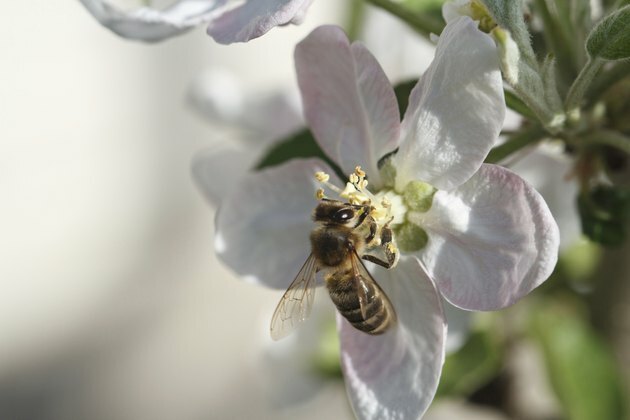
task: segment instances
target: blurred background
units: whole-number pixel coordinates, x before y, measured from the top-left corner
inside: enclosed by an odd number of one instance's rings
[[[304,25],[279,28],[247,44],[220,46],[208,38],[203,27],[154,46],[123,40],[100,26],[78,2],[28,1],[5,2],[0,20],[0,256],[0,419],[101,419],[134,420],[352,418],[332,352],[332,369],[312,367],[309,360],[300,359],[295,340],[272,345],[267,335],[269,318],[282,293],[244,283],[219,263],[213,253],[213,209],[194,185],[190,173],[191,158],[200,150],[244,134],[238,128],[209,118],[191,106],[208,75],[240,90],[220,91],[227,103],[240,92],[249,98],[296,90],[293,62],[293,46],[320,23],[348,24],[348,2],[314,1]],[[557,398],[557,386],[545,367],[550,350],[533,342],[517,343],[507,358],[494,344],[491,332],[521,321],[520,303],[496,316],[481,316],[463,348],[472,359],[447,363],[445,388],[426,418],[499,419],[512,416],[535,419],[578,418],[564,410],[566,397]],[[628,246],[603,254],[586,251],[593,262],[576,275],[585,282],[597,267],[614,267],[615,287],[583,287],[583,291],[604,310],[589,312],[589,328],[561,326],[559,331],[578,331],[562,343],[570,347],[594,346],[592,351],[578,355],[580,363],[602,362],[615,378],[630,367],[630,299]],[[397,22],[369,8],[364,18],[378,22],[364,38],[394,82],[417,76],[429,65],[433,48]],[[392,55],[388,34],[396,26],[396,40],[408,53]],[[613,405],[629,397],[622,384],[612,389]],[[333,309],[321,295],[323,322],[329,322]],[[551,368],[562,375],[574,365],[560,361]],[[567,381],[590,382],[593,377],[577,377]],[[510,377],[509,398],[504,394]]]

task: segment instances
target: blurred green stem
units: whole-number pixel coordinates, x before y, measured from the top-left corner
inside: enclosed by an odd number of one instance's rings
[[[543,139],[548,133],[541,127],[537,125],[526,129],[511,137],[504,143],[492,149],[489,153],[485,160],[485,163],[498,163],[513,153],[529,145],[537,142]]]
[[[598,144],[610,146],[618,149],[625,152],[626,154],[630,155],[630,138],[621,134],[621,133],[611,130],[600,130],[586,136],[584,138],[585,141],[592,144]]]
[[[350,0],[348,9],[347,10],[347,15],[345,28],[348,36],[350,40],[356,40],[361,33],[363,27],[365,12],[365,2],[362,0]]]
[[[426,15],[412,12],[410,9],[398,3],[388,0],[364,0],[369,3],[386,11],[402,20],[422,35],[427,36],[431,33],[440,34],[443,28],[443,23]]]

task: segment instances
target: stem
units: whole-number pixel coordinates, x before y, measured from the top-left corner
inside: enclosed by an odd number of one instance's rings
[[[533,126],[533,127],[526,129],[511,137],[504,143],[492,149],[489,153],[484,162],[487,163],[498,163],[513,153],[527,146],[543,139],[547,134],[543,128],[539,126]]]
[[[346,22],[346,30],[349,40],[356,40],[359,36],[363,28],[364,19],[365,11],[365,4],[363,0],[350,0],[346,13],[347,13]]]
[[[531,110],[515,93],[509,90],[505,90],[504,93],[505,100],[507,107],[508,107],[521,115],[531,120],[536,120],[537,118],[535,114]]]
[[[534,96],[534,92],[529,90],[524,86],[517,84],[510,84],[518,96],[544,126],[550,134],[556,134],[560,131],[565,119],[564,114],[560,112],[559,113],[555,113],[550,109],[548,105],[540,100],[541,98]]]
[[[554,16],[549,9],[545,0],[536,0],[535,4],[543,21],[544,27],[543,35],[548,48],[554,55],[564,81],[567,85],[575,76],[577,71],[575,67],[575,60],[573,48],[573,43],[568,41],[567,34],[563,29],[563,22],[560,21],[559,16]]]
[[[442,23],[423,14],[413,12],[406,7],[388,0],[365,0],[365,1],[388,12],[402,20],[422,35],[427,36],[431,33],[440,34],[443,28],[443,24]]]
[[[597,57],[591,57],[582,69],[570,88],[565,103],[565,108],[569,115],[573,114],[579,107],[582,99],[586,91],[593,79],[604,63],[604,60]]]
[[[611,130],[601,130],[593,133],[583,138],[585,141],[594,144],[598,144],[610,146],[618,149],[630,155],[630,137],[625,136],[618,132]]]

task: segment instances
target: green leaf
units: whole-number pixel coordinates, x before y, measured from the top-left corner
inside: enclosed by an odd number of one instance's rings
[[[598,186],[590,191],[582,193],[578,198],[578,208],[581,219],[583,233],[595,242],[610,246],[617,246],[622,244],[625,240],[628,222],[630,219],[630,189],[625,189],[609,186]]]
[[[503,365],[503,350],[499,341],[487,330],[472,332],[465,345],[456,352],[447,356],[443,368],[437,395],[441,396],[452,395],[468,395],[486,384],[500,373]]]
[[[255,170],[259,170],[269,167],[276,166],[295,158],[307,158],[316,157],[321,159],[327,163],[339,174],[338,167],[324,153],[315,140],[310,130],[305,129],[296,133],[285,139],[276,142],[266,153],[259,163],[255,166]]]
[[[606,344],[575,310],[571,305],[561,304],[548,301],[532,312],[534,337],[541,347],[552,385],[567,415],[571,420],[614,419],[623,419],[625,410],[621,380],[613,354]]]
[[[413,79],[411,80],[405,81],[397,84],[394,88],[395,95],[397,100],[399,109],[400,110],[401,120],[407,108],[408,104],[408,100],[411,92],[415,86],[418,82],[418,79]]]
[[[590,33],[586,42],[586,48],[590,56],[597,57],[607,60],[618,60],[630,58],[630,5],[627,5],[606,17],[597,24]]]

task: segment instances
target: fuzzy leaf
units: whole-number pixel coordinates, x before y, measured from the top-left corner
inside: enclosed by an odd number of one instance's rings
[[[618,60],[625,59],[630,57],[630,5],[628,5],[602,19],[590,33],[586,42],[586,49],[591,57],[597,57],[608,60]]]

